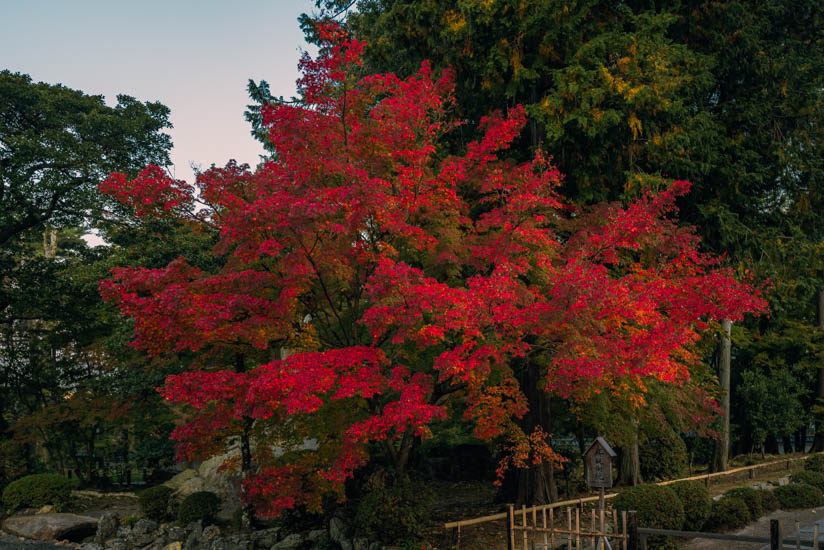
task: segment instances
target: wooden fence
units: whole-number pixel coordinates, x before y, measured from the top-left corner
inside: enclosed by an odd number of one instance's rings
[[[523,507],[515,513],[513,506],[508,511],[476,518],[445,523],[443,528],[453,531],[453,538],[456,542],[456,548],[460,548],[461,533],[463,528],[484,523],[506,519],[511,525],[512,519],[510,512],[520,516],[521,521],[526,517],[543,517],[547,512],[554,521],[558,515],[554,511],[560,508],[578,508],[579,520],[587,503],[595,503],[599,500],[598,496],[585,497],[529,507]],[[783,466],[790,470],[794,462],[803,461],[814,455],[806,455],[798,457],[789,457],[784,459],[731,469],[724,472],[710,473],[692,476],[675,480],[670,480],[657,483],[659,485],[667,485],[684,481],[703,481],[708,487],[713,479],[724,477],[729,477],[746,472],[753,478],[756,470],[776,466]],[[517,526],[514,531],[521,531],[520,538],[529,538],[527,531]],[[607,500],[614,498],[618,493],[608,493],[603,497]],[[544,533],[543,527],[536,527],[533,533]],[[508,527],[508,545],[512,538],[512,532]],[[587,530],[585,534],[580,535],[585,538],[594,536]],[[556,529],[555,534],[561,534]],[[537,525],[534,521],[532,525]]]

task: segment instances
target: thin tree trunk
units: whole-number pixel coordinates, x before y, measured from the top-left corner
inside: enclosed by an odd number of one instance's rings
[[[819,412],[815,416],[815,434],[811,452],[820,452],[824,451],[824,414]],[[816,398],[814,405],[814,410],[820,408],[824,403],[824,365],[820,365],[817,371]],[[819,293],[818,309],[819,325],[819,330],[824,331],[824,288],[822,288]]]
[[[721,322],[722,331],[720,347],[720,368],[719,379],[722,393],[721,398],[721,408],[723,416],[722,420],[721,437],[716,443],[713,468],[714,471],[726,471],[728,467],[728,461],[730,442],[730,382],[731,360],[731,321],[724,318]]]
[[[252,472],[253,466],[251,448],[251,432],[254,422],[252,418],[244,416],[242,420],[242,429],[240,437],[241,441],[241,480],[245,480],[247,475]],[[247,497],[244,483],[241,483],[241,502],[242,509],[241,514],[242,526],[245,531],[251,531],[255,523],[254,507]],[[245,357],[241,354],[236,354],[236,372],[240,373],[245,372]]]

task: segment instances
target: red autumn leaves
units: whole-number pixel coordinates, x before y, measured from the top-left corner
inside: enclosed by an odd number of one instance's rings
[[[456,127],[450,118],[452,74],[435,75],[427,64],[406,81],[389,74],[356,78],[362,44],[344,39],[335,28],[326,28],[329,49],[318,60],[303,59],[303,104],[271,106],[264,114],[278,157],[253,171],[233,164],[201,174],[195,190],[169,178],[152,166],[133,181],[115,173],[100,188],[133,209],[138,216],[181,216],[195,229],[217,228],[221,239],[213,252],[223,267],[208,272],[192,267],[183,257],[160,269],[120,267],[101,286],[104,297],[135,320],[135,346],[153,354],[199,352],[198,369],[170,378],[162,392],[169,401],[187,406],[190,417],[175,433],[184,454],[209,453],[251,418],[255,427],[255,472],[247,472],[246,495],[268,516],[295,505],[318,505],[323,492],[342,491],[343,481],[367,461],[370,444],[381,442],[398,468],[404,439],[428,435],[438,420],[457,413],[473,425],[477,437],[507,443],[506,465],[555,458],[541,431],[525,434],[517,423],[528,407],[515,370],[529,361],[542,365],[546,390],[582,402],[597,391],[643,394],[646,377],[682,385],[697,359],[693,347],[708,321],[765,309],[753,289],[699,250],[695,235],[671,219],[676,199],[689,191],[687,182],[675,182],[661,194],[646,196],[625,207],[610,203],[582,211],[567,205],[555,191],[562,177],[542,154],[521,165],[503,159],[506,148],[520,134],[526,119],[521,107],[482,121],[483,135],[460,156],[443,156],[441,138]],[[288,348],[294,353],[284,360],[271,360],[270,349]],[[191,202],[196,194],[209,208],[194,215]],[[241,355],[250,368],[239,373],[231,358]]]

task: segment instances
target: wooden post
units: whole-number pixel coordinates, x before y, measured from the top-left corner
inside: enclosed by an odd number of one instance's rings
[[[814,523],[813,537],[811,543],[811,548],[814,550],[818,550],[822,546],[819,542],[819,527],[818,522]]]
[[[782,533],[780,521],[774,519],[770,521],[770,550],[781,550],[782,546]]]
[[[635,511],[629,511],[627,515],[628,525],[628,550],[639,550],[639,540],[637,518]]]
[[[514,520],[515,522],[514,513],[514,505],[509,503],[507,511],[507,550],[515,550],[515,541]]]
[[[529,548],[528,544],[527,521],[527,517],[526,506],[522,504],[522,518],[523,540],[523,549],[528,550]]]

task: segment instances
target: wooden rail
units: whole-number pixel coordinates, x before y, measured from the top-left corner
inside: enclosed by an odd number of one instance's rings
[[[704,481],[708,487],[710,480],[719,477],[728,476],[747,471],[753,473],[756,469],[783,464],[789,470],[792,462],[807,460],[811,456],[821,453],[815,453],[799,457],[790,457],[783,459],[754,465],[735,468],[728,471],[703,474],[655,483],[662,486],[687,481]],[[574,506],[582,507],[585,503],[597,501],[599,497],[597,496],[584,497],[530,507],[526,509],[528,513],[537,512],[563,507]],[[463,527],[504,519],[508,517],[507,511],[499,513],[465,520],[444,523],[444,529],[458,529],[459,533],[462,526]],[[607,493],[604,498],[608,500],[615,497],[618,493]]]

